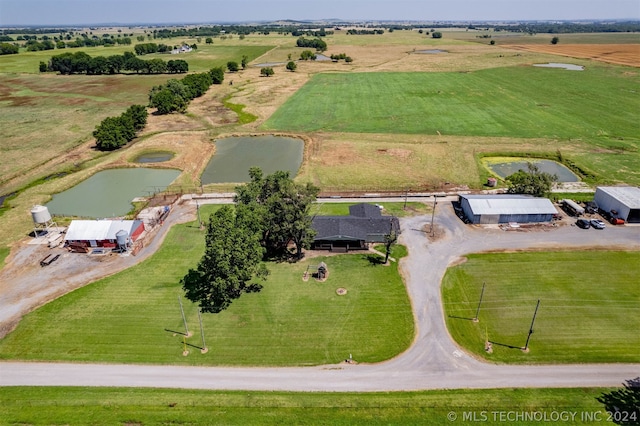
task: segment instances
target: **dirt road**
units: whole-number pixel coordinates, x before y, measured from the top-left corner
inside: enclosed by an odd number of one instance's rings
[[[617,386],[626,380],[640,375],[640,364],[626,364],[508,366],[483,363],[466,354],[451,339],[445,326],[439,287],[447,266],[467,253],[499,249],[514,250],[528,248],[541,249],[568,248],[620,248],[640,250],[640,227],[608,227],[605,231],[583,230],[569,226],[526,232],[516,232],[466,226],[455,216],[451,206],[443,202],[436,216],[436,226],[447,231],[437,240],[430,243],[424,229],[432,217],[424,216],[402,219],[401,242],[409,248],[409,255],[401,263],[416,318],[417,334],[413,345],[406,352],[387,362],[371,365],[354,365],[346,364],[299,368],[236,368],[42,363],[0,362],[0,386],[33,385],[106,386],[257,390],[324,391],[379,391],[464,388]]]

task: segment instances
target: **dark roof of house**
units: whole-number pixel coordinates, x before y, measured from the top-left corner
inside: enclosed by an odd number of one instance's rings
[[[361,240],[367,242],[384,242],[384,236],[389,234],[391,230],[399,233],[399,222],[397,218],[393,216],[383,216],[377,206],[362,203],[354,205],[349,208],[351,214],[347,216],[315,216],[312,221],[312,227],[317,231],[314,241],[323,240]]]

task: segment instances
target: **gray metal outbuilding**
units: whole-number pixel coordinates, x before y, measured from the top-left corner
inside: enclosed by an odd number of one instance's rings
[[[501,194],[499,195],[460,195],[460,201],[462,210],[470,222],[476,224],[493,224],[515,222],[520,223],[543,222],[551,221],[553,217],[557,212],[551,201],[545,198],[539,198],[523,195]]]
[[[594,200],[599,208],[607,212],[616,211],[616,217],[620,218],[629,223],[640,223],[640,188],[628,186],[621,186],[619,187],[597,187],[595,193]]]

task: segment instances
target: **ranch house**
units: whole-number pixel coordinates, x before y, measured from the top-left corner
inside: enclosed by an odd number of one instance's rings
[[[392,232],[400,233],[399,220],[393,216],[382,215],[379,207],[370,204],[362,203],[348,207],[350,214],[346,216],[315,216],[312,221],[312,226],[316,233],[311,249],[345,252],[352,250],[367,250],[370,243],[383,243],[386,235]]]

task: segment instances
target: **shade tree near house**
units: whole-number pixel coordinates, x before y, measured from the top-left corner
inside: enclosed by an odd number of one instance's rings
[[[226,205],[211,215],[207,224],[207,231],[205,243],[205,252],[196,269],[190,269],[180,282],[188,299],[197,304],[203,312],[218,313],[226,309],[232,302],[244,293],[258,291],[263,287],[259,284],[249,284],[254,278],[265,280],[269,272],[261,261],[264,251],[259,239],[259,235],[251,224],[255,219],[252,211],[245,209],[234,210],[233,207]]]
[[[289,172],[279,171],[264,177],[261,168],[254,167],[249,170],[250,182],[244,185],[236,187],[235,201],[238,209],[249,209],[256,216],[255,231],[259,233],[261,243],[266,250],[265,254],[266,258],[290,257],[287,247],[289,242],[293,242],[296,248],[295,258],[302,259],[302,250],[311,246],[315,232],[312,227],[312,218],[309,213],[312,205],[316,199],[320,189],[309,183],[305,184],[297,184],[290,178]]]

